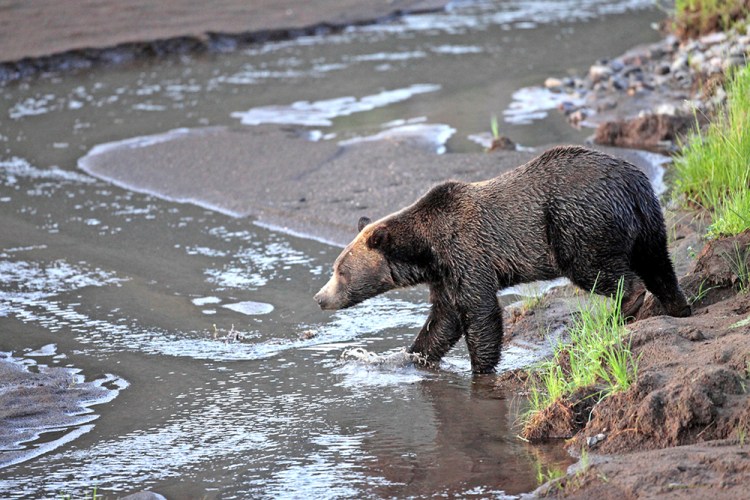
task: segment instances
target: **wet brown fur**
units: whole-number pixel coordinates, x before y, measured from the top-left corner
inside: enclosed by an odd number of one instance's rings
[[[498,290],[516,284],[565,276],[581,288],[612,296],[621,276],[625,279],[625,303],[638,302],[634,297],[645,286],[661,301],[670,315],[687,316],[691,311],[677,282],[667,250],[666,231],[660,206],[646,175],[627,162],[593,150],[570,146],[553,148],[520,167],[492,179],[475,183],[450,181],[437,185],[413,204],[378,221],[360,220],[360,232],[336,260],[332,279],[315,297],[323,308],[334,309],[348,307],[391,289],[423,283],[429,284],[432,311],[409,351],[422,354],[430,363],[437,363],[461,336],[465,336],[474,372],[491,372],[499,361],[502,336],[502,312],[495,297]]]

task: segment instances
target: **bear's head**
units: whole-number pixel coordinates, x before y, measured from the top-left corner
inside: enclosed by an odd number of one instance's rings
[[[392,289],[398,286],[391,273],[391,267],[383,249],[387,244],[390,237],[389,230],[386,223],[379,221],[373,225],[368,217],[361,217],[358,223],[359,233],[351,243],[343,250],[334,263],[332,276],[329,280],[314,297],[323,310],[334,310],[350,307],[379,294]]]

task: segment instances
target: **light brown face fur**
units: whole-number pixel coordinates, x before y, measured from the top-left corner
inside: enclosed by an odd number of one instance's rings
[[[381,252],[370,248],[367,243],[370,236],[376,228],[376,224],[368,224],[342,252],[335,261],[331,278],[314,297],[323,310],[334,310],[350,307],[369,298],[394,288],[395,284],[391,275],[390,266],[387,260]]]

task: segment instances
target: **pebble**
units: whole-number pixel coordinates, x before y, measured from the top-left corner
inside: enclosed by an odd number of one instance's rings
[[[598,82],[611,76],[614,72],[610,67],[605,65],[600,64],[596,64],[590,67],[589,73],[589,77],[594,83],[598,83]]]
[[[672,74],[688,67],[688,58],[687,54],[682,54],[676,58],[672,63],[670,67]]]
[[[547,89],[554,90],[560,90],[560,89],[563,85],[563,81],[557,78],[551,77],[550,77],[545,80],[544,85]]]
[[[699,40],[701,44],[708,46],[723,42],[727,40],[727,35],[723,32],[716,32],[706,35],[702,36]]]
[[[123,500],[167,500],[163,495],[149,491],[142,491],[137,493],[131,494],[124,497],[119,497]]]
[[[586,439],[587,446],[591,448],[595,446],[600,442],[606,439],[606,435],[604,433],[600,433],[595,436],[591,436]]]

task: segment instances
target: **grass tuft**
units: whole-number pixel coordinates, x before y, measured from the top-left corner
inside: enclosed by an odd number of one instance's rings
[[[750,66],[746,66],[731,75],[728,85],[728,101],[725,109],[719,111],[716,118],[704,132],[699,131],[689,136],[675,162],[677,177],[675,184],[676,195],[681,195],[690,203],[703,207],[712,213],[713,222],[709,228],[709,236],[714,237],[738,235],[750,228],[750,133]]]
[[[732,254],[723,255],[726,261],[733,273],[737,278],[736,284],[740,293],[746,294],[750,288],[750,267],[749,263],[750,257],[750,247],[741,248],[738,242],[734,241],[734,253]]]
[[[739,25],[739,21],[748,17],[750,9],[750,2],[746,0],[675,0],[673,29],[680,34],[690,36],[696,36],[718,30],[725,31]]]
[[[579,305],[578,314],[569,330],[570,340],[566,342],[560,342],[555,346],[553,357],[530,370],[529,377],[529,410],[523,418],[526,430],[544,410],[562,398],[568,397],[581,388],[599,385],[603,387],[599,392],[599,397],[604,397],[616,392],[626,390],[636,379],[638,361],[631,352],[629,342],[625,342],[626,330],[620,307],[623,296],[623,279],[619,282],[617,292],[612,301],[591,292],[587,305]]]

